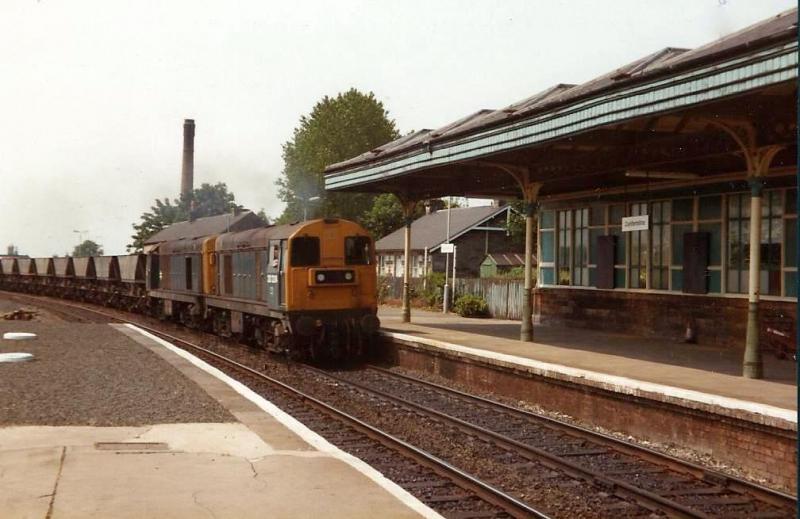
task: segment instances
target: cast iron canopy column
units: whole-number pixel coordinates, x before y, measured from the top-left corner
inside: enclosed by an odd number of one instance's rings
[[[723,130],[735,140],[741,149],[746,163],[748,180],[751,188],[749,269],[748,292],[748,308],[745,349],[743,361],[743,377],[758,379],[763,378],[763,363],[760,345],[758,311],[760,292],[760,261],[763,179],[767,174],[773,158],[784,146],[777,145],[758,146],[755,126],[750,121],[722,120],[708,120],[713,124]]]
[[[520,341],[529,342],[533,341],[533,321],[532,317],[533,309],[532,300],[533,288],[532,271],[533,265],[534,215],[539,192],[543,184],[532,180],[530,168],[507,163],[491,161],[473,161],[475,165],[500,169],[511,175],[520,188],[525,205],[525,267],[520,336]]]
[[[533,339],[533,320],[532,316],[533,310],[532,300],[533,296],[533,282],[532,278],[533,260],[534,219],[536,204],[538,193],[541,187],[541,183],[533,183],[528,181],[529,175],[526,175],[527,179],[522,183],[525,205],[525,268],[524,282],[520,336],[520,341],[531,342]]]

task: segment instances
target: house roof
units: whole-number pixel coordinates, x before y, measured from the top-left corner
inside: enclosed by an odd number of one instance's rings
[[[224,233],[230,231],[239,231],[258,227],[263,225],[259,217],[251,211],[242,211],[237,214],[227,213],[220,215],[198,218],[194,220],[178,222],[169,226],[148,238],[145,244],[152,244],[181,239],[188,239]]]
[[[447,208],[423,216],[412,223],[411,230],[411,250],[434,249],[446,242],[447,224]],[[450,237],[451,241],[464,233],[499,214],[510,210],[510,206],[497,207],[488,206],[466,208],[451,208],[450,223]],[[377,252],[386,251],[404,250],[404,227],[377,241],[375,247]]]
[[[491,259],[497,266],[506,267],[524,266],[525,262],[524,255],[519,253],[513,253],[510,252],[506,253],[493,253],[487,254],[487,258]],[[533,258],[535,264],[535,255]]]

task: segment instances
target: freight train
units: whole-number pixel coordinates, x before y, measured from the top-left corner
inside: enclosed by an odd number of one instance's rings
[[[380,325],[377,315],[376,272],[373,240],[365,229],[356,223],[340,219],[320,219],[293,224],[269,226],[195,238],[161,242],[144,254],[113,256],[42,258],[7,257],[0,260],[0,288],[4,289],[92,302],[174,320],[190,327],[206,330],[272,351],[301,358],[322,359],[356,358],[366,353],[372,338]]]

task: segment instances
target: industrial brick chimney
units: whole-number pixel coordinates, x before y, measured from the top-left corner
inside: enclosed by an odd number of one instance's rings
[[[185,119],[183,126],[183,152],[182,163],[181,186],[181,197],[191,197],[193,190],[193,172],[194,150],[195,123],[193,119]]]

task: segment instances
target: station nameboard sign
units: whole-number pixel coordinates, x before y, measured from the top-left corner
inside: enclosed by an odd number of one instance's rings
[[[623,217],[622,220],[622,231],[625,232],[647,230],[649,229],[649,215],[641,215],[637,216]]]
[[[446,243],[441,245],[441,250],[440,248],[441,253],[445,253],[445,254],[449,253],[453,253],[455,249],[455,245],[451,243]]]

